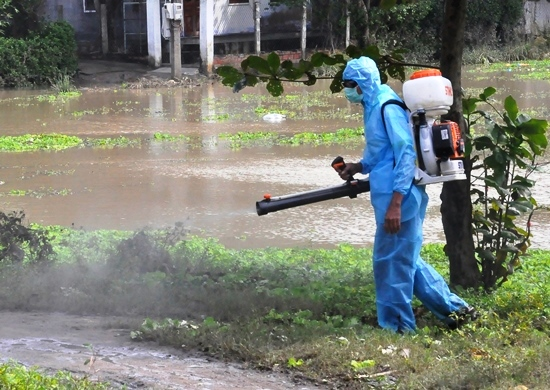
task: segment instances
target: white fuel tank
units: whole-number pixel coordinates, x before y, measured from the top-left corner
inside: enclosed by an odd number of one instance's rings
[[[441,76],[441,72],[436,69],[425,69],[413,73],[410,78],[403,85],[403,95],[404,101],[411,112],[421,109],[426,110],[427,117],[434,117],[446,114],[453,103],[453,89],[450,80]]]

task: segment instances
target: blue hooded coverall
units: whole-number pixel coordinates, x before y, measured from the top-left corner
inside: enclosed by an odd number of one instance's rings
[[[413,185],[416,162],[415,148],[407,114],[402,108],[394,104],[387,104],[384,109],[386,128],[384,128],[381,109],[382,104],[391,99],[401,100],[389,86],[381,84],[380,74],[375,62],[366,56],[349,61],[343,73],[343,79],[356,81],[363,93],[364,121],[366,144],[361,161],[363,174],[369,174],[371,203],[374,209],[377,228],[375,236],[373,262],[378,320],[380,327],[400,332],[415,331],[416,325],[411,303],[414,294],[423,304],[441,320],[448,322],[451,314],[467,307],[467,303],[450,291],[447,284],[440,274],[420,257],[423,235],[422,230],[428,199],[424,186]],[[385,215],[395,191],[403,194],[401,210],[401,228],[397,234],[386,233],[384,226]]]

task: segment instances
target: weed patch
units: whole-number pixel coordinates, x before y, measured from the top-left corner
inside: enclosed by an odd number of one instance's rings
[[[70,389],[93,390],[108,390],[108,384],[90,380],[87,378],[81,378],[74,376],[67,372],[60,372],[50,375],[40,372],[38,368],[33,367],[29,368],[15,362],[9,362],[0,365],[0,388],[4,389],[17,390],[42,389]]]
[[[448,330],[418,303],[414,302],[418,328],[415,333],[399,335],[377,328],[370,248],[357,248],[345,243],[333,249],[228,249],[214,240],[189,237],[184,226],[179,224],[170,229],[134,232],[90,231],[52,227],[44,228],[51,244],[53,261],[47,266],[34,262],[1,261],[0,266],[0,309],[58,310],[64,312],[144,316],[143,324],[131,332],[135,340],[152,340],[187,350],[204,352],[218,358],[242,362],[254,368],[287,372],[332,388],[439,389],[500,389],[523,385],[530,389],[549,387],[550,335],[550,257],[547,251],[533,251],[499,289],[489,292],[463,291],[459,292],[482,313],[480,318],[455,331]],[[441,244],[424,245],[422,256],[445,276],[448,266]]]

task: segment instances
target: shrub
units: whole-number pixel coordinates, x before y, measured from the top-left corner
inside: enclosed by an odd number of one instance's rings
[[[73,76],[77,69],[77,46],[73,28],[66,21],[46,23],[39,31],[32,34],[26,39],[0,38],[0,85],[10,87],[17,87],[50,83],[61,75]]]

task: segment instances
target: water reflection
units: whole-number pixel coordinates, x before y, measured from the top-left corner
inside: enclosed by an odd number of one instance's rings
[[[361,111],[357,105],[350,105],[342,96],[329,94],[327,82],[312,88],[288,85],[284,98],[273,99],[259,86],[234,95],[229,88],[213,83],[189,88],[138,90],[84,91],[80,98],[54,101],[40,96],[45,91],[1,91],[0,110],[5,135],[52,132],[89,137],[117,137],[121,135],[142,139],[141,147],[106,149],[85,148],[50,152],[0,153],[1,178],[0,206],[3,211],[23,209],[31,222],[97,229],[130,229],[167,227],[181,221],[195,234],[219,238],[221,242],[233,247],[298,246],[329,247],[344,241],[366,246],[372,242],[374,219],[367,193],[357,199],[338,199],[257,217],[254,204],[266,193],[281,195],[340,184],[340,180],[329,165],[335,156],[342,155],[349,161],[358,160],[362,145],[349,148],[339,146],[321,147],[263,146],[235,149],[219,138],[220,133],[244,131],[272,131],[289,135],[306,131],[321,132],[362,125]],[[499,88],[501,96],[514,95],[522,110],[544,111],[550,104],[549,82],[510,81],[500,74],[488,81],[465,80],[466,91],[478,91],[491,84]],[[444,238],[439,212],[441,185],[428,186],[431,199],[425,229],[426,242],[443,242]],[[534,247],[550,248],[547,240],[549,213],[540,210],[534,215]],[[535,196],[541,205],[548,205],[550,182],[546,167],[533,176],[537,181]],[[193,137],[194,144],[157,142],[152,138],[156,132]],[[262,115],[271,111],[284,112],[288,119],[280,123],[262,122]]]

